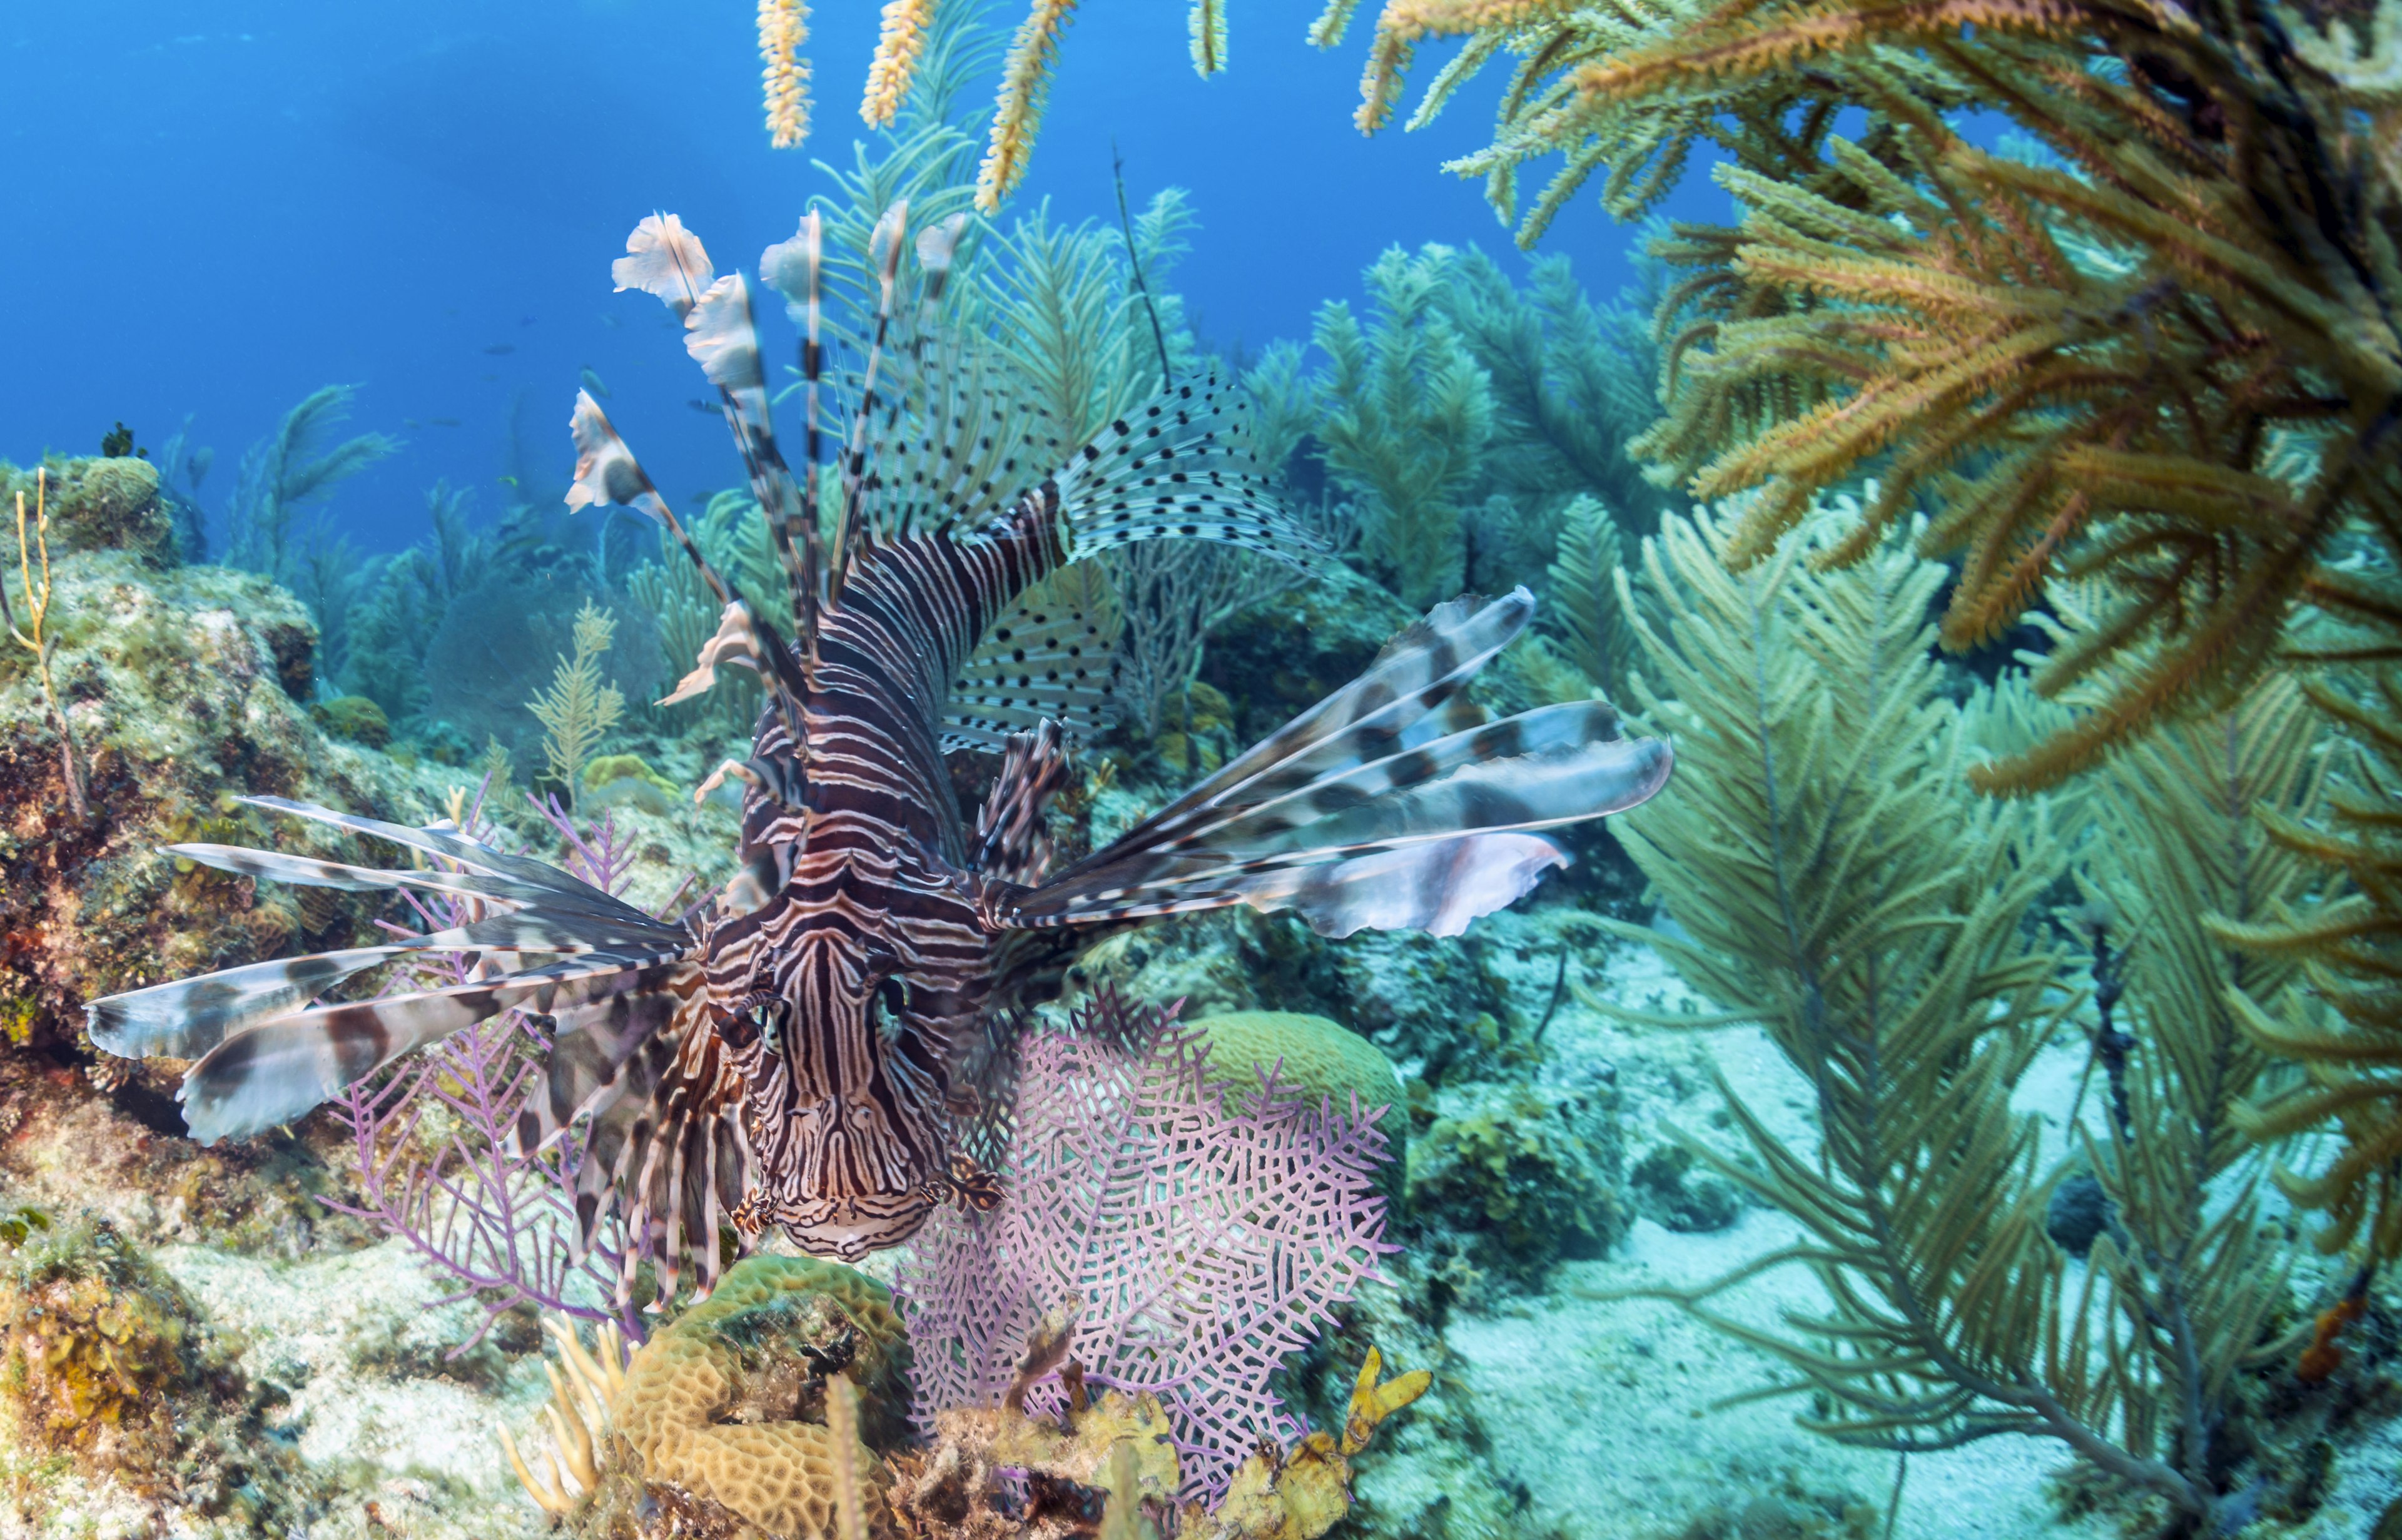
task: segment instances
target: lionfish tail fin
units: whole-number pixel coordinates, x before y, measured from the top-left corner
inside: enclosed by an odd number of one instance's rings
[[[1622,738],[1616,711],[1603,701],[1548,707],[1493,722],[1459,694],[1470,677],[1527,623],[1533,601],[1523,588],[1498,601],[1454,600],[1403,632],[1363,675],[1120,839],[1019,898],[1001,920],[1017,927],[1090,925],[1245,903],[1263,911],[1294,910],[1323,933],[1342,936],[1360,928],[1421,928],[1446,935],[1514,901],[1567,855],[1539,832],[1624,810],[1656,794],[1673,771],[1673,750],[1663,738]]]

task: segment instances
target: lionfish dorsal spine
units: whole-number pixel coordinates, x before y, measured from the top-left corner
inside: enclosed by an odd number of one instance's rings
[[[877,309],[863,371],[860,395],[849,423],[849,438],[842,464],[842,503],[834,542],[835,565],[831,577],[832,596],[838,596],[865,530],[869,431],[881,402],[878,386],[889,340],[906,227],[907,199],[891,203],[879,219],[870,239],[870,253],[878,264]]]

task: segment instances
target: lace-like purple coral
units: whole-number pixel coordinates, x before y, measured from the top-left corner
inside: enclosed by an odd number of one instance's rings
[[[1378,1274],[1385,1208],[1372,1183],[1387,1149],[1377,1109],[1311,1107],[1269,1077],[1241,1087],[1211,1073],[1204,1038],[1166,1011],[1131,1008],[1106,995],[1079,1013],[1070,1031],[1036,1030],[1023,1042],[999,1208],[985,1214],[944,1209],[920,1231],[896,1283],[914,1343],[917,1417],[928,1431],[938,1409],[998,1405],[1045,1313],[1082,1301],[1069,1351],[1092,1383],[1158,1396],[1175,1428],[1187,1499],[1220,1497],[1237,1463],[1263,1437],[1290,1441],[1298,1426],[1268,1386],[1272,1371],[1316,1337],[1338,1305]],[[1036,1383],[1028,1409],[1056,1412],[1063,1394],[1056,1373]]]

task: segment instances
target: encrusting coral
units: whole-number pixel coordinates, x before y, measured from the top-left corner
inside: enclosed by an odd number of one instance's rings
[[[1347,1111],[1354,1102],[1363,1110],[1399,1102],[1401,1089],[1389,1059],[1369,1040],[1324,1017],[1302,1012],[1261,1011],[1229,1012],[1194,1019],[1190,1028],[1207,1041],[1211,1067],[1222,1076],[1274,1075],[1309,1107],[1324,1103]]]

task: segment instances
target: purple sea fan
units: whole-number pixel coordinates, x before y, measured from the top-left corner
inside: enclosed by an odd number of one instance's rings
[[[1273,1369],[1318,1333],[1333,1308],[1378,1275],[1385,1205],[1372,1184],[1387,1145],[1376,1123],[1384,1109],[1311,1107],[1269,1077],[1239,1087],[1210,1073],[1205,1038],[1166,1011],[1132,1009],[1106,995],[1078,1013],[1072,1031],[1037,1030],[1022,1044],[1001,1204],[989,1213],[941,1210],[918,1235],[897,1282],[914,1346],[917,1420],[929,1432],[938,1409],[997,1405],[1045,1312],[1082,1301],[1069,1352],[1093,1383],[1158,1396],[1176,1430],[1186,1500],[1221,1496],[1236,1464],[1263,1438],[1290,1440],[1295,1425],[1267,1384]],[[1063,1394],[1054,1375],[1028,1397],[1029,1410],[1056,1411]]]

